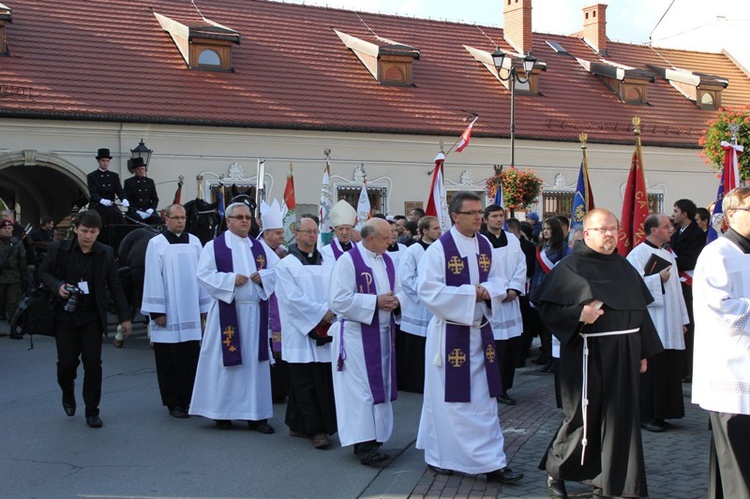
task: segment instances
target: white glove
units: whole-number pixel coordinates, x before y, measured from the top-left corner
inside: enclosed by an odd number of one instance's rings
[[[136,210],[136,212],[141,218],[145,220],[146,219],[149,217],[149,214],[145,212],[138,210]]]
[[[149,208],[151,209],[146,210],[146,214],[149,216],[150,216],[154,213],[154,209],[153,209]]]
[[[100,199],[99,203],[104,206],[110,207],[113,203],[111,200],[102,198],[104,199]]]
[[[128,200],[127,199],[123,199],[121,202],[121,205],[126,208],[128,208],[130,205]]]

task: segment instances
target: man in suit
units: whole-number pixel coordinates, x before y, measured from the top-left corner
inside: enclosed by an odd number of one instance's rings
[[[123,218],[118,208],[114,204],[115,197],[118,197],[124,207],[129,207],[129,203],[122,188],[118,174],[109,170],[110,162],[112,158],[110,154],[110,150],[106,148],[99,149],[96,157],[98,164],[98,169],[87,175],[87,183],[89,194],[91,208],[98,212],[102,219],[102,226],[105,227],[112,224],[123,224]]]
[[[147,171],[147,167],[142,158],[136,157],[131,160],[129,167],[134,176],[124,181],[124,191],[126,199],[130,202],[129,213],[133,215],[135,219],[151,225],[162,225],[162,219],[155,212],[159,201],[154,180],[146,176]]]
[[[688,199],[679,199],[674,204],[672,220],[678,228],[672,236],[670,242],[670,248],[675,256],[684,298],[690,322],[687,327],[685,339],[686,365],[683,380],[689,383],[692,379],[693,343],[694,330],[692,280],[693,272],[699,255],[706,244],[706,234],[695,221],[697,208],[694,202]]]
[[[102,226],[102,219],[95,210],[81,210],[74,220],[75,238],[52,243],[38,273],[39,280],[47,290],[60,298],[55,309],[56,339],[58,359],[57,364],[57,379],[62,391],[62,405],[67,416],[74,416],[76,411],[74,387],[80,357],[84,366],[83,398],[85,403],[86,424],[93,428],[100,428],[103,423],[99,416],[99,404],[101,396],[102,371],[101,362],[102,334],[107,329],[107,289],[113,299],[119,322],[125,335],[129,335],[132,328],[128,303],[119,279],[113,249],[96,241]]]

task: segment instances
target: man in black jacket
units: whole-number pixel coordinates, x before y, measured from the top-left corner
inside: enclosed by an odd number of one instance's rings
[[[131,326],[129,307],[119,279],[113,251],[110,247],[96,241],[102,226],[102,219],[96,211],[86,210],[78,213],[74,221],[75,239],[53,242],[39,270],[39,280],[47,290],[61,299],[55,309],[56,339],[58,356],[57,369],[58,383],[62,390],[62,402],[66,415],[73,416],[76,410],[74,386],[80,356],[84,366],[83,397],[86,409],[86,423],[94,429],[103,426],[99,415],[102,375],[101,360],[102,334],[107,328],[107,288],[113,298],[118,317],[125,335],[130,334]]]
[[[697,208],[694,202],[688,199],[679,199],[674,204],[672,221],[677,225],[678,229],[671,237],[670,248],[675,255],[679,276],[681,282],[683,295],[688,312],[690,323],[685,334],[685,357],[684,381],[688,382],[692,380],[693,343],[694,331],[692,284],[692,276],[699,255],[706,244],[706,233],[700,228],[695,220]]]

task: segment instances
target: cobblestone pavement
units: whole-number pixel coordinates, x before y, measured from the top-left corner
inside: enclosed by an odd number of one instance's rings
[[[550,497],[545,486],[546,474],[537,467],[544,452],[561,422],[562,412],[555,407],[553,381],[553,375],[539,372],[538,366],[517,370],[516,385],[510,392],[519,402],[514,406],[500,405],[500,418],[505,438],[506,453],[510,467],[525,474],[521,481],[513,485],[503,485],[487,482],[484,476],[457,475],[445,476],[426,470],[410,494],[409,498],[484,498],[507,497],[542,498]],[[690,403],[690,384],[683,385],[686,418],[671,421],[675,427],[662,433],[642,432],[648,484],[650,497],[684,499],[706,497],[708,472],[709,433],[707,429],[708,413]],[[566,484],[570,497],[587,498],[592,497],[590,487],[573,482]]]

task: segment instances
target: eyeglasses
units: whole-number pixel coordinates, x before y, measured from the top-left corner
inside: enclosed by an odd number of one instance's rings
[[[305,230],[297,230],[297,232],[302,233],[310,234],[314,234],[316,235],[320,233],[320,231],[316,229],[309,229]]]
[[[174,220],[186,220],[186,217],[184,216],[167,216],[167,218]]]
[[[736,208],[732,208],[727,210],[728,211],[750,211],[750,207],[740,207]]]
[[[605,227],[602,227],[598,228],[590,228],[585,230],[592,231],[596,231],[603,235],[608,235],[606,234],[615,235],[619,232],[617,227],[611,228]]]
[[[456,213],[464,215],[475,216],[481,216],[483,215],[483,211],[481,210],[477,210],[475,211],[457,211]]]
[[[236,216],[227,216],[226,218],[232,219],[243,220],[251,221],[252,220],[252,216],[246,215],[238,215]]]

